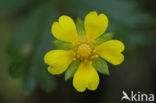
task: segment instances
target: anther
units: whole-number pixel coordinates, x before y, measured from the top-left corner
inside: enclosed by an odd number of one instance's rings
[[[96,55],[94,56],[97,58],[100,56]]]
[[[94,48],[93,53],[96,53],[96,50]]]
[[[84,59],[84,62],[88,62],[88,60],[86,59]]]
[[[74,57],[76,54],[75,52],[72,53]]]
[[[73,58],[73,61],[77,60],[75,59],[77,58]]]
[[[92,64],[92,61],[90,61],[89,64]]]
[[[90,58],[93,59],[95,58],[95,55],[94,55]]]

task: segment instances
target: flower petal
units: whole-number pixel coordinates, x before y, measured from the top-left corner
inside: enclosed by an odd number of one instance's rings
[[[53,50],[49,52],[45,55],[44,60],[46,64],[51,65],[48,67],[48,71],[52,74],[60,74],[64,72],[68,67],[72,61],[74,57],[73,53],[72,51],[58,50]]]
[[[102,14],[97,15],[97,12],[93,11],[93,12],[88,13],[86,17],[85,16],[84,24],[85,22],[84,26],[85,24],[85,29],[87,37],[89,40],[94,40],[98,37],[104,33],[107,28],[108,24],[108,19],[106,15],[101,13]]]
[[[80,65],[80,66],[76,72],[73,78],[73,84],[76,90],[80,92],[84,92],[86,89],[87,88],[90,90],[96,90],[98,86],[99,82],[99,78],[98,74],[94,68],[90,63],[86,63],[82,62]]]
[[[110,40],[108,41],[107,41],[103,43],[95,48],[96,53],[112,64],[114,65],[118,65],[122,63],[124,61],[124,57],[121,53],[124,49],[125,48],[123,43],[121,41],[117,40]]]
[[[54,22],[52,26],[52,33],[54,36],[55,37],[59,40],[61,40],[67,42],[73,42],[77,41],[78,37],[75,23],[74,22],[69,16],[64,16],[66,15],[62,16],[59,18],[59,22]]]

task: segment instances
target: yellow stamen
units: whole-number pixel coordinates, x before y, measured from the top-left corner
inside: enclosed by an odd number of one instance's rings
[[[96,50],[94,48],[93,53],[96,53]]]
[[[90,61],[89,64],[92,64],[92,61]]]
[[[100,56],[96,55],[94,56],[97,58]]]
[[[86,59],[84,59],[84,62],[88,62],[88,60]]]
[[[75,59],[77,58],[73,58],[73,61],[77,60]]]
[[[77,55],[79,57],[87,59],[88,57],[91,53],[91,49],[89,45],[87,44],[82,44],[78,46]]]

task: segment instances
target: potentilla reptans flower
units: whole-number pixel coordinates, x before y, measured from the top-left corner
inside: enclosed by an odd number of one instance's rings
[[[93,11],[86,15],[85,20],[84,18],[84,23],[80,20],[77,22],[77,26],[74,22],[69,16],[64,15],[60,17],[58,22],[54,22],[52,25],[52,33],[55,38],[59,40],[54,40],[54,44],[59,48],[56,50],[52,50],[47,53],[44,58],[45,63],[49,65],[48,70],[51,74],[55,75],[62,74],[64,71],[67,80],[73,76],[73,85],[76,90],[80,92],[84,92],[87,89],[92,90],[90,91],[96,90],[99,84],[99,76],[97,72],[99,72],[105,74],[109,74],[107,66],[105,60],[114,65],[118,65],[122,63],[124,61],[124,57],[122,53],[124,50],[124,45],[121,41],[117,40],[110,40],[112,35],[110,34],[112,33],[104,33],[107,28],[108,24],[108,19],[106,15],[102,13],[98,15],[97,12]]]

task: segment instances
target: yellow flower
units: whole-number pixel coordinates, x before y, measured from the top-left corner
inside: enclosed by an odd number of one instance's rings
[[[78,34],[76,26],[73,20],[68,16],[64,15],[60,17],[58,22],[54,22],[52,26],[52,34],[53,34],[55,38],[64,42],[67,42],[72,44],[72,48],[69,50],[54,50],[50,51],[45,55],[44,59],[45,63],[49,65],[48,70],[51,74],[56,75],[60,74],[66,71],[69,66],[72,62],[76,60],[80,61],[80,64],[74,75],[73,80],[73,85],[76,90],[80,92],[84,92],[87,89],[92,90],[96,90],[98,86],[99,82],[99,78],[98,74],[96,70],[92,64],[94,59],[97,58],[101,57],[105,60],[114,65],[118,65],[122,63],[124,59],[124,57],[122,53],[121,53],[124,49],[124,45],[121,41],[117,40],[109,40],[102,43],[98,45],[95,45],[96,41],[105,31],[108,25],[108,19],[106,15],[102,13],[98,15],[97,12],[94,11],[87,14],[84,21],[84,25],[85,33],[81,32],[83,34]]]

